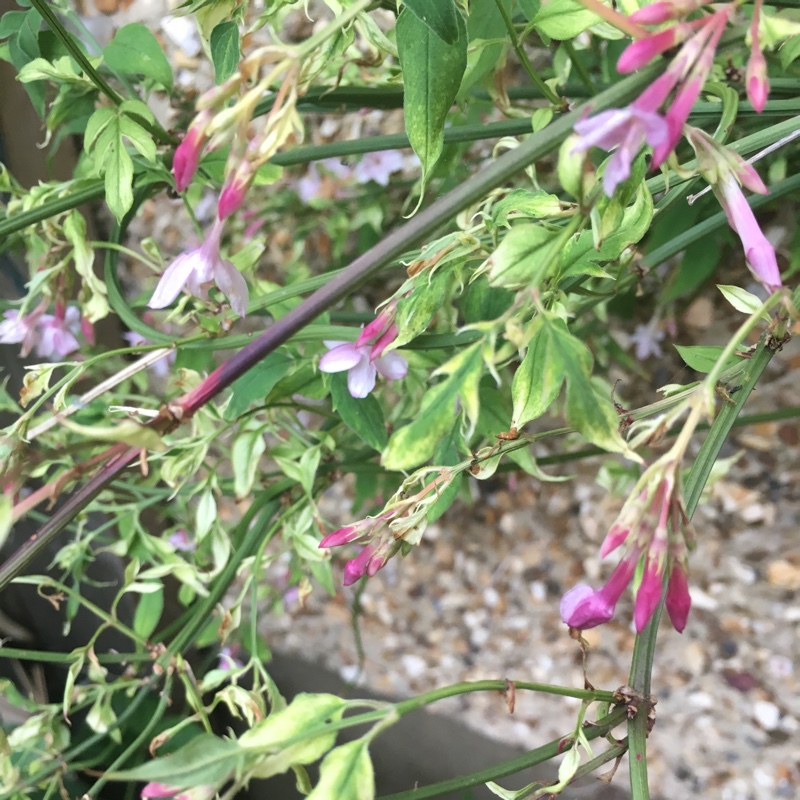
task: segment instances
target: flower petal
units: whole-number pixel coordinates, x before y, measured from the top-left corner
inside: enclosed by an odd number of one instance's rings
[[[249,297],[247,283],[241,274],[231,262],[222,260],[215,265],[214,278],[218,287],[228,299],[234,311],[242,318],[246,316]]]
[[[178,256],[167,268],[163,274],[148,304],[150,308],[160,309],[169,306],[180,293],[190,276],[194,272],[197,250]]]
[[[322,356],[319,363],[319,369],[324,372],[331,373],[336,373],[354,368],[362,359],[367,360],[353,342],[345,342],[335,347],[327,353]]]
[[[348,373],[348,389],[352,397],[360,399],[367,397],[375,386],[377,371],[376,366],[364,355],[357,365],[351,368]]]
[[[384,377],[390,380],[398,380],[406,377],[408,370],[408,365],[406,360],[396,352],[392,351],[375,360],[373,363],[378,372]]]

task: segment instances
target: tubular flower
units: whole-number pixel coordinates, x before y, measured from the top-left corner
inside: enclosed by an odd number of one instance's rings
[[[215,284],[228,299],[234,311],[242,317],[246,315],[249,295],[247,285],[243,277],[231,262],[222,259],[220,249],[223,221],[217,217],[209,230],[203,243],[199,248],[180,255],[165,270],[148,304],[150,308],[160,309],[170,305],[185,287],[190,294],[204,300],[208,299],[208,288]]]
[[[152,798],[171,798],[174,800],[211,800],[216,794],[216,789],[210,785],[206,785],[182,789],[158,782],[151,782],[146,784],[141,793],[142,800],[149,800]]]
[[[618,601],[640,566],[642,578],[635,593],[634,620],[636,631],[642,631],[650,621],[664,593],[665,574],[669,576],[667,609],[674,626],[680,633],[685,627],[690,607],[686,574],[686,556],[690,534],[678,484],[678,463],[670,460],[653,465],[640,479],[639,490],[626,502],[601,547],[601,557],[624,545],[627,551],[605,585],[596,591],[585,585],[578,585],[564,595],[561,602],[561,617],[572,628],[584,629],[594,627],[612,619]]]
[[[699,171],[710,184],[726,215],[730,226],[738,235],[742,243],[748,267],[755,278],[771,292],[781,287],[782,283],[775,250],[762,231],[749,204],[742,191],[742,185],[757,194],[767,194],[768,190],[755,169],[736,153],[719,145],[714,139],[700,129],[687,127],[687,137],[697,156]]]

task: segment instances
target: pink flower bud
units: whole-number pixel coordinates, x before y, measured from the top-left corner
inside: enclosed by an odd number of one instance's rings
[[[178,191],[182,192],[190,185],[198,166],[200,157],[207,140],[207,127],[214,117],[210,111],[204,110],[199,113],[189,128],[185,137],[176,149],[173,160],[173,173]]]
[[[685,628],[691,606],[691,598],[689,593],[687,576],[681,565],[675,564],[670,575],[665,602],[665,606],[674,627],[680,634]]]
[[[352,559],[345,565],[343,581],[344,586],[348,586],[355,583],[366,574],[375,550],[374,546],[370,544],[363,548],[359,555]]]
[[[373,361],[382,357],[385,350],[398,336],[398,328],[396,324],[392,324],[386,332],[381,335],[372,347],[370,354],[370,360]]]
[[[356,525],[349,525],[341,528],[328,535],[322,540],[318,546],[321,549],[337,547],[347,544],[353,541],[360,535],[361,532]]]
[[[560,610],[562,619],[569,627],[583,630],[603,624],[613,618],[616,605],[632,577],[636,567],[638,552],[620,561],[602,590],[594,591],[586,585],[579,585],[568,591],[561,599]]]
[[[661,24],[675,18],[676,10],[672,3],[660,1],[641,8],[628,17],[631,21],[641,25],[654,25]]]
[[[218,216],[220,220],[225,220],[232,214],[239,210],[243,204],[249,187],[249,183],[239,179],[234,175],[234,179],[223,187],[218,204]]]
[[[641,632],[649,622],[661,598],[662,592],[662,573],[656,560],[648,560],[645,569],[641,584],[636,595],[634,614],[634,621],[637,632]]]
[[[756,111],[760,114],[765,107],[769,92],[769,84],[767,74],[767,65],[760,46],[759,35],[759,26],[761,9],[763,0],[756,0],[751,21],[750,32],[752,41],[751,52],[746,71],[746,85],[748,98]]]
[[[624,74],[637,70],[649,63],[654,58],[667,50],[683,39],[685,35],[679,37],[680,29],[676,26],[634,41],[622,52],[617,62],[617,70]]]

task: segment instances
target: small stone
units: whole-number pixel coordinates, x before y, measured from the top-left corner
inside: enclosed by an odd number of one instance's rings
[[[412,679],[418,678],[427,672],[428,668],[426,661],[421,657],[415,654],[404,654],[401,659],[404,670],[407,676]]]
[[[752,713],[755,720],[764,730],[771,731],[776,729],[780,722],[781,712],[777,705],[769,701],[763,700],[759,700],[754,703]]]
[[[795,565],[784,559],[778,559],[770,563],[767,568],[767,575],[769,583],[776,586],[794,591],[800,590],[800,566]]]

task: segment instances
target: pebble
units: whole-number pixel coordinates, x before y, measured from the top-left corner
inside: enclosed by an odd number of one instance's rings
[[[781,712],[777,705],[770,701],[760,700],[753,703],[752,714],[754,719],[764,730],[771,731],[776,729],[780,722]]]
[[[412,679],[418,678],[425,674],[428,670],[428,666],[425,659],[415,654],[404,654],[401,659],[402,666],[407,676]]]

